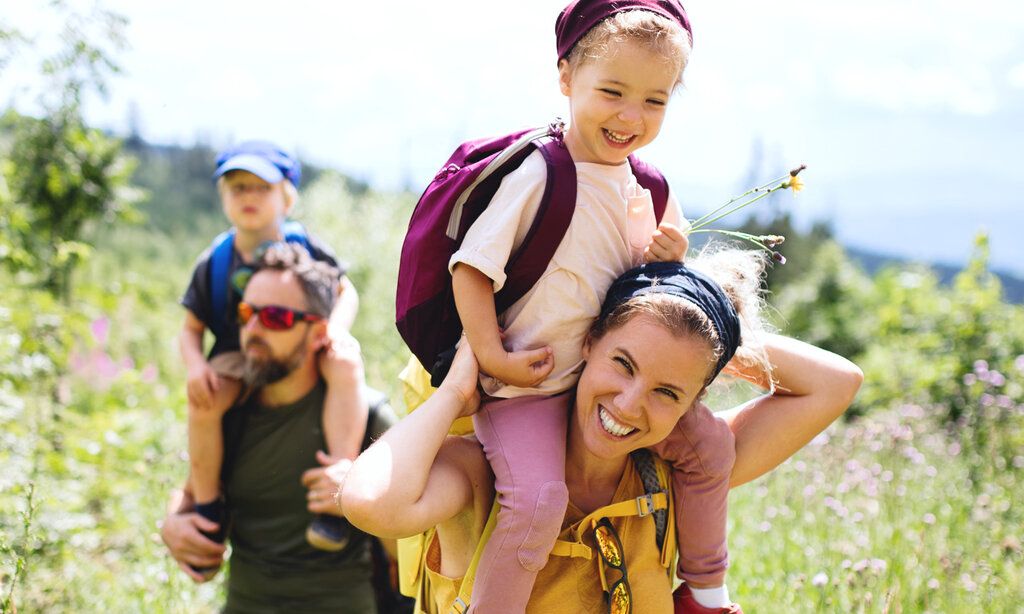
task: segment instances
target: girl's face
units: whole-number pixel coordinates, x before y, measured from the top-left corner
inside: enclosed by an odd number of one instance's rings
[[[678,337],[650,317],[639,315],[585,347],[583,355],[586,363],[578,385],[572,437],[579,437],[587,450],[601,458],[619,458],[636,449],[653,445],[666,438],[680,418],[701,395],[704,383],[712,368],[712,353],[706,342],[694,337]]]
[[[671,62],[635,42],[611,43],[606,57],[586,60],[573,71],[564,59],[559,66],[560,90],[569,98],[571,118],[570,126],[565,138],[570,153],[575,161],[608,164],[620,164],[635,150],[653,141],[660,131],[668,102],[678,76]]]
[[[235,227],[242,232],[263,233],[276,231],[289,209],[282,181],[276,184],[268,183],[256,175],[247,171],[235,170],[225,175],[220,187],[221,199],[225,214]]]

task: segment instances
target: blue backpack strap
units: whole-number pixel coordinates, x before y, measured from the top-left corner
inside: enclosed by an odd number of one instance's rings
[[[649,190],[651,194],[657,223],[661,224],[667,205],[669,189],[667,180],[657,168],[640,160],[631,154],[628,159],[634,175],[640,186]]]
[[[505,269],[507,278],[503,287],[495,296],[496,311],[500,314],[521,298],[539,281],[568,229],[576,207],[577,181],[575,165],[561,137],[554,137],[545,140],[538,145],[538,149],[544,157],[547,169],[545,189],[536,215],[519,249],[510,258]]]
[[[301,223],[293,220],[284,221],[281,231],[285,241],[291,243],[295,243],[303,246],[308,253],[312,254],[311,246],[308,239],[308,235]]]
[[[210,290],[211,302],[211,319],[209,326],[214,336],[219,338],[227,331],[227,311],[229,287],[228,276],[234,249],[234,228],[222,233],[215,238],[212,244],[209,262],[209,273],[208,286]]]

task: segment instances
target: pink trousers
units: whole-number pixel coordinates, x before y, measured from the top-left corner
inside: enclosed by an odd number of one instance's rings
[[[560,531],[568,502],[568,494],[564,479],[566,436],[569,402],[574,396],[567,393],[554,396],[531,396],[508,399],[485,398],[482,407],[473,418],[475,432],[495,475],[495,488],[499,509],[496,526],[484,549],[476,573],[470,612],[480,614],[524,612],[538,572],[543,568]]]
[[[470,611],[477,614],[524,612],[539,570],[543,568],[561,528],[569,498],[564,479],[566,432],[572,393],[553,396],[532,396],[507,399],[487,398],[474,418],[474,429],[495,475],[495,492],[500,506],[495,530],[486,544],[477,571]],[[726,539],[727,500],[730,474],[735,461],[735,440],[726,422],[717,418],[702,404],[696,404],[681,418],[667,438],[651,449],[671,464],[679,551],[678,576],[697,587],[723,585],[728,562]]]

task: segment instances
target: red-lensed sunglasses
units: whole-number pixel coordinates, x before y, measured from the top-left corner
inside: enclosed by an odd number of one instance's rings
[[[245,302],[239,302],[237,312],[237,319],[240,326],[245,326],[254,315],[258,317],[261,325],[267,329],[277,331],[290,329],[300,322],[316,322],[324,319],[324,316],[305,312],[280,306],[270,305],[257,307]]]

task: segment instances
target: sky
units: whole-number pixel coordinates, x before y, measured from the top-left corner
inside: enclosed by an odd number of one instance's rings
[[[776,202],[803,224],[827,219],[843,244],[911,258],[957,264],[968,258],[976,231],[990,232],[994,267],[1024,276],[1024,152],[1024,6],[1010,0],[978,0],[968,5],[950,0],[865,0],[856,4],[831,0],[731,1],[691,0],[685,4],[694,27],[694,50],[681,88],[672,99],[661,135],[639,155],[662,168],[690,218],[728,199],[756,178],[768,179],[797,164],[807,163],[805,192]],[[460,0],[372,5],[311,0],[290,3],[178,0],[172,4],[106,0],[102,6],[127,16],[127,49],[116,54],[123,72],[110,83],[109,98],[88,101],[87,116],[94,124],[124,133],[133,106],[143,138],[160,143],[224,145],[245,138],[270,138],[297,152],[302,159],[340,169],[383,190],[404,188],[420,191],[460,141],[546,123],[568,111],[557,87],[553,29],[564,0]],[[47,1],[6,3],[0,21],[36,38],[38,50],[51,45],[59,23]],[[0,72],[0,104],[31,110],[37,62],[28,50]],[[68,0],[73,7],[89,7],[91,2]]]

